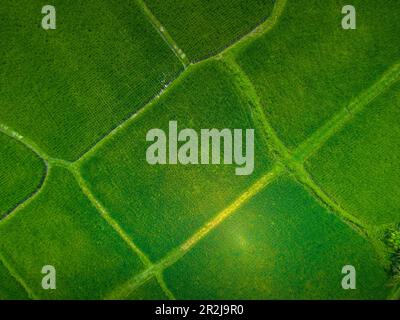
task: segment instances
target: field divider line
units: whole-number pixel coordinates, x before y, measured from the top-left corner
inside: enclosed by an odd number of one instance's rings
[[[400,64],[396,64],[387,70],[377,82],[350,102],[348,106],[336,114],[324,125],[313,134],[310,140],[306,140],[304,144],[299,147],[292,153],[279,138],[273,128],[269,123],[264,112],[261,107],[261,102],[253,84],[246,74],[237,63],[233,55],[227,55],[225,64],[235,76],[239,83],[239,91],[243,86],[246,90],[241,90],[242,94],[248,97],[253,103],[254,110],[251,110],[257,120],[258,119],[264,132],[264,137],[268,147],[277,155],[278,160],[291,172],[296,180],[325,207],[339,218],[373,246],[377,254],[381,257],[383,256],[376,239],[370,235],[370,227],[350,213],[337,203],[319,186],[314,181],[304,166],[305,161],[339,130],[351,120],[354,116],[360,112],[375,99],[386,91],[400,79]],[[400,296],[400,287],[392,296],[398,299]]]
[[[11,138],[15,139],[23,144],[29,149],[35,153],[41,160],[46,163],[50,158],[47,154],[43,151],[32,141],[28,138],[23,136],[8,126],[3,124],[0,124],[0,131]]]
[[[232,51],[224,57],[227,65],[246,89],[241,91],[253,102],[254,109],[253,113],[260,123],[265,132],[264,137],[267,145],[287,169],[293,172],[296,180],[308,189],[323,204],[340,217],[362,236],[370,241],[368,233],[369,227],[352,215],[339,205],[313,181],[310,175],[304,167],[304,162],[313,154],[328,140],[357,114],[361,112],[364,108],[393,85],[400,80],[400,63],[396,63],[390,68],[370,87],[353,100],[344,108],[336,114],[325,124],[314,132],[311,137],[302,144],[292,153],[279,138],[273,128],[269,123],[261,107],[261,101],[251,81],[236,61]],[[282,3],[275,16],[278,18],[283,10],[285,3]]]
[[[160,35],[161,37],[167,44],[183,65],[185,69],[191,64],[188,58],[172,37],[158,19],[151,11],[143,0],[136,0],[137,3],[150,22]]]
[[[136,245],[117,222],[110,215],[107,210],[93,194],[90,189],[85,180],[80,173],[78,168],[72,165],[66,167],[74,176],[79,186],[84,194],[101,215],[101,216],[106,222],[118,235],[129,247],[139,258],[145,267],[146,268],[150,268],[153,264],[149,257]],[[160,274],[156,274],[155,277],[157,281],[161,288],[169,299],[175,299],[171,291],[167,287]]]
[[[170,289],[168,288],[166,283],[165,282],[162,272],[156,272],[155,276],[158,282],[158,283],[169,300],[176,300],[176,298]]]
[[[337,113],[321,127],[314,132],[310,137],[295,150],[294,155],[295,159],[303,163],[318,150],[329,139],[347,123],[357,114],[361,112],[367,106],[379,96],[385,92],[397,82],[400,80],[400,63],[396,63],[391,67],[371,86],[354,99],[344,108]]]
[[[324,207],[348,226],[362,238],[372,245],[374,251],[380,258],[385,260],[386,258],[385,254],[383,253],[381,244],[379,243],[379,239],[376,238],[371,231],[371,227],[350,213],[338,203],[313,180],[311,176],[302,164],[294,162],[287,170],[291,170],[293,175],[297,182],[301,184],[303,188],[307,191]]]
[[[29,203],[31,199],[36,197],[36,196],[41,190],[47,178],[49,173],[50,165],[59,165],[68,166],[69,162],[59,159],[53,158],[49,156],[44,152],[32,141],[28,138],[23,136],[14,130],[4,124],[0,124],[0,132],[17,141],[21,143],[35,154],[39,159],[43,161],[44,168],[44,172],[40,181],[37,187],[31,194],[20,201],[12,208],[3,214],[0,218],[0,223],[8,217],[13,215],[17,211],[21,208],[25,207],[25,203]]]
[[[294,151],[293,156],[293,160],[289,164],[297,180],[317,198],[322,203],[341,218],[363,237],[375,246],[375,239],[370,238],[370,227],[347,211],[333,200],[324,190],[313,181],[312,177],[303,164],[332,137],[358,114],[364,110],[369,104],[400,80],[400,63],[396,63],[391,67],[370,87],[350,102],[347,106],[337,113],[321,127],[314,132],[309,138]],[[377,250],[377,254],[381,255],[381,251]]]
[[[87,159],[100,148],[109,140],[117,134],[121,130],[128,126],[132,123],[138,118],[142,115],[158,101],[165,93],[169,91],[172,86],[178,81],[187,73],[190,71],[190,66],[186,69],[180,73],[180,75],[167,85],[167,87],[163,89],[156,95],[152,98],[146,104],[131,115],[114,128],[101,139],[93,145],[84,153],[77,159],[73,163],[76,167],[80,167],[83,162]]]
[[[261,106],[261,101],[252,82],[236,61],[234,56],[232,54],[224,57],[221,61],[225,66],[227,70],[233,77],[235,81],[237,89],[244,99],[248,101],[252,106],[245,111],[251,114],[256,126],[259,126],[263,138],[267,146],[270,150],[276,156],[278,161],[289,161],[292,157],[290,152],[279,138],[272,127],[269,123]]]
[[[11,276],[16,282],[20,284],[23,289],[24,289],[28,296],[30,298],[34,300],[39,300],[39,298],[27,284],[17,272],[14,268],[12,268],[10,264],[7,261],[2,253],[0,251],[0,260]]]
[[[111,216],[105,208],[100,202],[93,194],[87,184],[85,180],[80,173],[75,167],[71,167],[70,171],[74,176],[79,186],[84,194],[101,215],[101,216],[114,230],[124,241],[139,257],[143,264],[147,267],[151,266],[152,264],[151,260],[147,256],[130,238],[126,233],[120,226]]]
[[[284,165],[289,172],[292,172],[294,178],[314,197],[325,207],[339,218],[362,237],[372,244],[377,254],[382,257],[384,257],[374,238],[370,236],[370,228],[361,221],[348,212],[335,201],[319,186],[313,180],[311,176],[304,167],[304,161],[296,158],[284,144],[270,124],[261,106],[261,101],[252,82],[236,61],[235,56],[231,54],[224,57],[223,61],[227,69],[232,73],[238,84],[237,87],[239,91],[251,104],[252,108],[249,112],[254,115],[253,117],[257,126],[257,121],[262,130],[263,136],[268,148],[276,155],[278,161]],[[349,109],[355,111],[359,111],[369,103],[360,104],[356,103],[361,100],[365,102],[371,101],[383,91],[398,79],[399,70],[398,65],[388,71],[377,83],[383,86],[374,85],[373,88],[351,103]],[[397,291],[393,293],[393,297],[400,298],[400,286]],[[320,143],[324,143],[332,135],[337,131],[331,131],[329,136]],[[347,121],[345,117],[342,122],[343,126]],[[306,148],[311,153],[313,149]]]
[[[221,57],[227,54],[232,54],[235,50],[239,50],[241,46],[242,47],[246,46],[255,39],[267,33],[273,29],[277,24],[285,9],[288,0],[276,0],[274,7],[270,16],[263,22],[257,26],[250,32],[245,35],[237,41],[228,46],[223,50],[217,54],[213,56],[206,59],[205,60],[215,57]]]
[[[217,54],[209,57],[203,60],[198,61],[194,63],[189,63],[187,68],[186,68],[172,81],[168,85],[165,89],[163,89],[143,106],[129,117],[123,121],[93,145],[74,162],[77,163],[81,163],[88,158],[110,138],[117,133],[117,132],[131,123],[149,107],[155,103],[159,98],[167,93],[170,87],[171,87],[183,77],[189,70],[191,65],[196,65],[212,59],[219,59],[224,54],[228,52],[237,45],[252,38],[265,34],[275,26],[284,10],[287,0],[277,0],[272,13],[270,17],[248,34],[244,36],[236,42],[225,48],[224,50]],[[147,7],[143,1],[144,0],[137,0],[143,2],[143,5]]]
[[[50,168],[53,166],[63,167],[69,170],[73,163],[66,161],[61,159],[53,158],[49,156],[45,159],[41,157],[38,153],[36,153],[34,149],[28,148],[31,150],[43,161],[44,165],[44,172],[40,181],[38,185],[34,191],[30,195],[19,202],[12,208],[1,216],[0,217],[0,224],[9,217],[14,216],[15,213],[26,206],[28,204],[40,193],[44,186],[49,174]],[[28,145],[24,143],[19,138],[13,138],[22,143],[26,146]],[[16,131],[11,131],[14,132]]]
[[[273,168],[254,183],[244,192],[239,196],[228,206],[217,214],[203,226],[199,229],[189,238],[176,248],[172,250],[162,259],[158,263],[154,264],[149,268],[135,276],[122,285],[113,290],[105,299],[110,299],[110,300],[126,298],[131,292],[156,274],[164,272],[162,271],[179,260],[195,246],[200,241],[224,221],[235,213],[240,208],[262,190],[276,179],[285,169],[285,168],[277,162]]]
[[[28,197],[18,204],[11,210],[3,215],[0,220],[0,224],[4,223],[13,217],[16,213],[24,208],[32,202],[38,196],[39,196],[42,191],[48,180],[50,169],[51,168],[50,164],[46,163],[45,168],[45,173],[42,178],[40,183],[37,187],[35,191]]]
[[[258,121],[260,127],[267,145],[272,152],[276,154],[277,158],[286,168],[294,174],[294,178],[301,184],[323,204],[331,211],[335,213],[341,217],[361,234],[362,236],[367,237],[367,227],[359,220],[342,208],[334,201],[313,181],[308,173],[305,169],[302,162],[296,159],[289,149],[285,145],[278,136],[268,120],[261,106],[261,100],[257,93],[255,88],[251,81],[247,75],[236,61],[233,55],[225,57],[225,66],[231,71],[238,83],[238,90],[251,102],[253,109],[248,111],[253,114],[256,122]]]
[[[125,126],[125,123],[129,122],[141,114],[142,110],[153,104],[155,100],[157,100],[168,91],[168,88],[179,79],[182,77],[186,70],[180,73],[177,77],[168,84],[166,88],[162,89],[141,108],[119,124],[102,138],[91,146],[89,149],[73,162],[69,162],[62,159],[55,158],[48,155],[32,141],[28,138],[23,136],[5,125],[0,123],[0,132],[2,132],[10,137],[20,141],[30,149],[36,153],[39,157],[45,161],[53,160],[54,164],[62,164],[63,160],[66,164],[71,163],[77,163],[88,157],[93,151],[93,149],[97,149],[97,145],[102,144],[103,140],[107,140],[109,136],[114,135],[116,131]],[[224,49],[224,50],[217,54],[195,63],[188,63],[188,66],[199,64],[208,60],[215,59],[219,59],[224,54],[228,52],[236,46],[249,39],[266,33],[274,27],[278,21],[285,7],[287,0],[277,0],[271,15],[261,24],[237,41]],[[157,24],[161,26],[161,24],[148,8],[143,0],[136,0],[141,9],[147,12],[149,19],[158,22]],[[150,19],[150,16],[154,17]]]
[[[48,163],[44,162],[44,168],[43,173],[39,182],[34,190],[28,195],[19,201],[11,208],[5,212],[0,216],[0,224],[8,217],[14,215],[19,209],[21,207],[27,202],[36,197],[37,194],[39,193],[43,186],[46,179],[47,179],[49,168]]]
[[[0,132],[13,139],[19,142],[34,153],[43,163],[44,167],[44,171],[39,183],[33,192],[29,195],[17,203],[9,210],[0,216],[0,224],[7,218],[11,216],[21,208],[25,207],[26,203],[29,203],[41,190],[48,176],[49,170],[49,162],[53,159],[43,151],[32,141],[28,138],[23,136],[8,126],[0,123]]]
[[[278,156],[278,160],[282,162],[288,169],[294,173],[296,180],[307,188],[324,204],[332,211],[336,213],[365,237],[368,238],[368,234],[366,231],[370,229],[360,220],[353,216],[340,206],[320,187],[313,181],[310,175],[304,167],[304,162],[320,147],[343,126],[365,107],[377,97],[384,92],[400,79],[400,64],[396,64],[384,73],[382,77],[371,87],[355,99],[351,101],[347,107],[343,109],[335,115],[324,125],[313,134],[311,138],[307,140],[292,153],[279,138],[273,128],[269,123],[264,112],[261,107],[261,102],[254,86],[248,76],[236,62],[233,55],[227,57],[225,65],[230,66],[231,70],[246,89],[241,91],[253,102],[254,112],[255,118],[259,120],[262,128],[265,132],[264,136],[268,145]]]

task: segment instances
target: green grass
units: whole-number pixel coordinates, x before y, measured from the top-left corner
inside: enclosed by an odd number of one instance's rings
[[[257,195],[223,224],[212,232],[190,252],[165,272],[165,280],[170,289],[175,292],[178,299],[384,299],[389,292],[386,286],[387,276],[372,246],[358,234],[323,207],[298,184],[286,178],[282,178]],[[341,270],[346,263],[356,266],[358,290],[343,290],[340,285],[342,277]]]
[[[45,173],[45,167],[43,161],[35,154],[21,143],[12,138],[0,133],[0,188],[1,192],[0,203],[0,217],[2,217],[13,209],[17,204],[22,202],[38,189]]]
[[[0,90],[1,100],[0,117],[1,121],[24,136],[31,137],[48,155],[69,160],[74,160],[121,122],[152,98],[181,71],[182,65],[138,7],[134,1],[99,1],[82,2],[58,0],[52,2],[58,12],[57,29],[46,32],[40,26],[42,3],[31,1],[17,2],[8,0],[3,2],[0,11],[1,18],[0,27],[2,67],[0,73]]]
[[[330,140],[308,161],[307,166],[315,181],[323,187],[330,196],[348,211],[371,227],[379,225],[400,222],[400,188],[399,184],[400,178],[400,151],[398,147],[400,136],[399,120],[400,116],[400,84],[395,87],[370,104],[360,115],[356,117],[344,128]]]
[[[82,167],[83,174],[95,196],[101,200],[111,215],[143,250],[149,254],[151,258],[159,259],[182,242],[212,217],[230,203],[265,171],[270,165],[270,160],[263,155],[265,147],[260,136],[256,136],[255,170],[251,176],[235,176],[235,165],[220,166],[216,165],[164,165],[152,166],[146,162],[146,149],[151,143],[146,141],[146,133],[153,128],[161,128],[168,133],[168,121],[177,120],[178,129],[191,128],[198,130],[202,128],[254,128],[248,109],[251,104],[237,90],[236,86],[221,63],[211,61],[195,66],[159,99],[98,150]]]
[[[100,298],[117,285],[128,279],[143,268],[141,261],[129,248],[112,228],[106,223],[80,190],[72,175],[64,169],[60,168],[51,169],[50,174],[39,196],[16,214],[3,221],[0,226],[0,248],[2,255],[8,263],[14,267],[16,272],[28,285],[35,297],[50,299],[93,299]],[[41,283],[43,275],[41,271],[44,265],[51,265],[55,267],[57,272],[57,290],[42,290]]]
[[[350,100],[372,85],[390,66],[399,60],[398,48],[399,44],[400,21],[394,12],[398,12],[398,2],[386,0],[384,5],[374,0],[357,0],[350,3],[357,8],[357,29],[344,31],[341,26],[341,9],[348,1],[288,0],[285,10],[278,23],[271,31],[236,53],[238,62],[254,84],[259,95],[266,115],[279,136],[288,147],[295,148],[337,112],[349,104]]]
[[[160,22],[174,39],[181,50],[188,56],[191,61],[197,61],[218,53],[226,47],[254,29],[258,25],[267,19],[271,13],[275,0],[222,0],[218,1],[200,0],[187,0],[183,1],[179,0],[145,0],[148,7],[158,18]]]

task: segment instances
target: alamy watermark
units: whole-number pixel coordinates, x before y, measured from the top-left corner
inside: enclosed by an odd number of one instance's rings
[[[350,5],[345,5],[342,9],[342,14],[346,14],[345,15],[342,20],[342,28],[345,30],[355,30],[356,28],[356,10],[354,6]]]
[[[254,129],[224,129],[220,130],[216,129],[201,129],[199,133],[193,129],[187,128],[178,131],[178,125],[177,121],[169,121],[168,134],[161,129],[156,128],[148,131],[146,137],[146,141],[153,142],[147,149],[146,154],[146,159],[149,164],[154,165],[177,164],[190,165],[223,164],[227,165],[236,164],[235,175],[250,175],[254,169]]]
[[[42,267],[41,273],[45,275],[42,279],[42,287],[45,291],[46,290],[52,289],[52,290],[56,289],[56,270],[54,266],[50,265],[46,265]]]
[[[356,288],[356,270],[354,266],[352,265],[344,265],[342,269],[342,274],[346,274],[345,275],[342,279],[342,280],[341,284],[343,289],[348,290],[350,289],[355,290]]]
[[[54,6],[50,5],[46,5],[43,7],[41,13],[46,15],[42,18],[42,22],[41,24],[43,29],[46,30],[55,30],[56,28],[56,10]]]

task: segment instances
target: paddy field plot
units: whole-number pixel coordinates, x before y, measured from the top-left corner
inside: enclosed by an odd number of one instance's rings
[[[42,30],[40,23],[41,5],[32,1],[5,1],[0,10],[0,76],[0,299],[375,299],[400,298],[400,285],[393,254],[400,254],[384,240],[385,232],[400,223],[399,180],[400,71],[399,2],[393,1],[352,0],[357,13],[357,29],[345,30],[341,27],[342,7],[349,3],[339,0],[235,0],[229,1],[118,0],[98,2],[54,1],[57,12],[57,30]],[[146,155],[150,143],[145,137],[152,128],[168,132],[170,121],[175,121],[179,129],[255,129],[254,172],[245,176],[235,175],[236,164],[149,164]],[[44,290],[41,284],[44,265],[53,265],[57,271],[57,290]],[[357,273],[357,290],[342,289],[343,266],[354,265]]]

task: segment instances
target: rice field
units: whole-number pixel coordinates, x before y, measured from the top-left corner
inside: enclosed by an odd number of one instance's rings
[[[214,1],[136,0],[99,2],[53,1],[57,14],[56,30],[42,30],[41,5],[35,1],[4,1],[0,9],[0,102],[0,299],[400,299],[399,237],[400,233],[399,173],[400,105],[399,3],[394,1],[352,0],[357,13],[356,30],[342,29],[343,0],[252,0]],[[167,133],[173,120],[179,129],[254,130],[254,168],[249,175],[235,175],[236,163],[193,164],[171,163],[151,165],[148,161],[148,133],[155,128]],[[353,266],[357,273],[356,289],[343,289],[343,266]],[[56,271],[56,288],[45,288],[43,267],[52,266]],[[177,145],[180,149],[187,141],[180,140]]]

